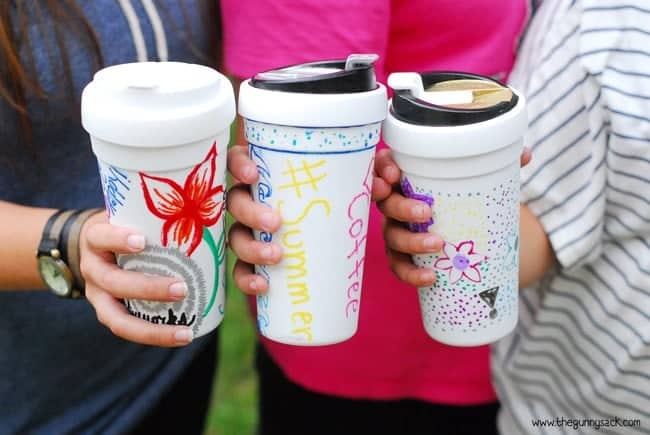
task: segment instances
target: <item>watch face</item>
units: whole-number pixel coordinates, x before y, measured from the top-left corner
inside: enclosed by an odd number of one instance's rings
[[[42,256],[38,258],[38,266],[39,272],[43,280],[54,293],[60,296],[67,296],[71,290],[72,284],[69,270],[67,270],[67,266],[61,261],[48,256]]]

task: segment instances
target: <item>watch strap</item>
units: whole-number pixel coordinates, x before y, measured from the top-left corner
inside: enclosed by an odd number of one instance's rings
[[[80,236],[82,228],[85,223],[89,218],[98,213],[103,211],[103,209],[92,209],[80,210],[68,218],[63,227],[60,240],[60,247],[63,261],[69,266],[74,278],[74,288],[83,295],[85,287],[85,282],[81,273],[80,266]]]
[[[49,217],[44,227],[42,232],[42,236],[39,244],[37,252],[37,256],[44,255],[50,255],[52,249],[57,248],[58,242],[58,238],[54,239],[51,236],[51,231],[54,224],[66,210],[62,209],[63,210],[58,210]]]
[[[55,219],[54,219],[50,228],[48,236],[52,240],[57,240],[57,250],[61,251],[60,243],[62,230],[65,224],[69,218],[77,212],[76,210],[65,210]]]
[[[64,262],[72,269],[69,259],[69,245],[68,241],[70,237],[70,230],[77,218],[84,210],[75,210],[69,215],[63,224],[59,238],[59,249],[61,253],[61,257]]]

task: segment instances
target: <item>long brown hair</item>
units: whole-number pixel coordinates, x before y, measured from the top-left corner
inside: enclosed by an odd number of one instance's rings
[[[48,56],[60,56],[61,62],[50,62],[53,68],[52,75],[68,90],[72,88],[72,74],[67,50],[65,46],[64,32],[73,32],[88,49],[96,68],[104,65],[98,41],[93,29],[80,8],[74,0],[46,0],[42,1],[8,0],[0,0],[0,96],[17,112],[27,144],[31,144],[31,122],[27,106],[28,94],[45,100],[48,96],[38,79],[28,28],[28,14],[34,14],[40,30],[43,34],[52,31],[52,45],[46,47]],[[46,15],[51,26],[46,27]],[[56,70],[57,65],[62,65],[61,70]]]
[[[0,98],[17,112],[27,144],[31,144],[31,122],[27,102],[29,96],[46,99],[50,97],[39,82],[28,29],[28,19],[33,14],[41,33],[53,37],[44,39],[52,42],[46,47],[48,57],[59,56],[61,61],[50,61],[52,75],[64,91],[73,91],[72,73],[64,35],[72,33],[84,46],[95,70],[99,69],[104,63],[97,35],[76,0],[0,0]],[[220,44],[221,40],[219,6],[217,0],[205,1],[205,10],[200,15],[206,20],[205,29],[215,29],[209,33],[209,53],[200,52],[190,39],[186,40],[188,47],[208,65],[218,67],[220,60]],[[185,30],[191,29],[186,13],[184,19]],[[74,92],[64,92],[63,95],[72,96]],[[184,0],[180,0],[185,14]]]

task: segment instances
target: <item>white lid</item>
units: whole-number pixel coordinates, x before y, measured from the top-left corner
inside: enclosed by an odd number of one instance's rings
[[[373,91],[349,93],[324,94],[287,92],[255,88],[250,84],[250,80],[245,80],[240,87],[238,105],[239,115],[251,120],[273,124],[301,127],[335,127],[356,126],[379,122],[386,118],[387,108],[387,96],[385,87],[379,83]]]
[[[471,103],[473,99],[472,90],[437,91],[439,92],[425,92],[421,75],[417,73],[405,72],[407,73],[393,73],[388,76],[388,86],[395,91],[404,90],[410,91],[412,95],[419,99],[429,103],[442,106],[454,104],[464,104]]]
[[[464,157],[483,154],[495,151],[508,146],[522,139],[527,128],[527,117],[525,100],[523,96],[515,90],[511,88],[518,97],[518,102],[511,110],[494,118],[485,121],[462,125],[452,126],[430,126],[407,123],[396,118],[390,112],[383,124],[383,138],[387,145],[396,151],[404,154],[418,157],[443,159]]]
[[[88,134],[105,141],[131,147],[151,147],[170,146],[194,142],[215,135],[230,126],[235,116],[235,104],[232,86],[228,79],[213,69],[199,65],[175,62],[144,62],[117,65],[106,68],[96,73],[92,82],[85,87],[82,96],[82,123]]]

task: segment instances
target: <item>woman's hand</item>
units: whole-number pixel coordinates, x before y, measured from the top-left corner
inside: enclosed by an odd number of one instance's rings
[[[187,285],[177,278],[146,275],[139,272],[122,270],[115,263],[115,253],[126,254],[136,254],[145,248],[145,237],[133,230],[110,225],[104,213],[98,213],[86,221],[80,234],[81,271],[86,283],[86,297],[95,309],[98,320],[117,336],[136,343],[167,347],[184,346],[193,340],[193,333],[190,327],[156,324],[137,318],[129,313],[121,299],[134,299],[171,302],[181,300],[187,295]]]
[[[255,202],[250,193],[250,185],[256,182],[259,177],[257,166],[248,156],[247,146],[238,145],[231,148],[228,154],[228,168],[232,175],[239,183],[234,185],[229,191],[227,205],[230,213],[236,221],[230,228],[229,237],[229,245],[238,258],[234,267],[233,276],[235,285],[245,293],[253,295],[265,293],[268,289],[268,282],[261,276],[255,274],[253,264],[270,265],[279,263],[282,256],[282,250],[278,245],[254,240],[251,229],[272,233],[280,230],[281,220],[279,213],[267,206]]]
[[[431,217],[432,210],[423,202],[407,198],[402,195],[396,181],[392,181],[393,187],[387,195],[378,198],[378,207],[384,216],[382,223],[387,254],[391,268],[399,279],[411,285],[418,287],[426,287],[432,285],[435,281],[435,273],[432,269],[418,268],[412,261],[411,255],[416,254],[436,252],[442,248],[443,241],[439,236],[433,233],[413,233],[406,228],[405,223],[410,222],[427,222]],[[389,153],[386,153],[380,161],[379,155],[376,161],[376,170],[381,173],[382,168],[393,167],[397,170],[397,181],[401,173]],[[531,159],[530,151],[525,149],[521,156],[521,167],[525,166]],[[381,192],[386,193],[385,189]]]
[[[384,149],[377,153],[375,164],[376,177],[373,187],[373,197],[376,201],[379,209],[385,217],[382,222],[387,253],[392,270],[399,279],[412,285],[420,287],[430,285],[436,280],[434,270],[417,268],[411,261],[410,254],[438,252],[442,247],[442,239],[434,233],[412,233],[403,224],[407,222],[419,223],[428,221],[432,216],[432,210],[423,202],[402,196],[399,189],[400,171],[393,159],[390,149]]]

